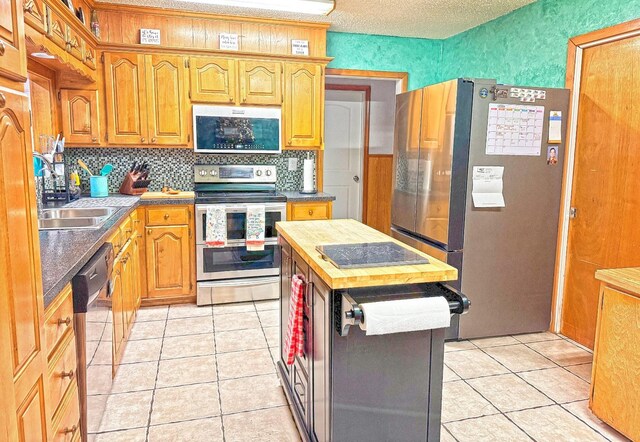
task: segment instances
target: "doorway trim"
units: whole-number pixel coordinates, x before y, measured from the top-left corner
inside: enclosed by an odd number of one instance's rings
[[[556,270],[554,278],[553,304],[554,308],[551,320],[551,330],[559,334],[562,320],[564,291],[566,280],[566,268],[567,260],[571,197],[573,189],[573,177],[576,155],[577,117],[579,109],[580,88],[582,64],[582,54],[585,49],[640,35],[640,18],[571,38],[568,43],[567,64],[565,82],[565,87],[571,91],[567,130],[568,141],[567,158],[564,165],[560,215],[556,257]]]
[[[365,197],[368,189],[368,170],[369,148],[370,114],[371,91],[371,87],[366,85],[356,85],[334,84],[329,83],[325,84],[325,90],[351,91],[364,92],[364,96],[365,100],[364,105],[363,149],[362,164],[362,191],[361,198],[362,210],[361,217],[364,223],[367,212],[367,201]],[[324,174],[324,150],[318,157],[319,166],[321,166],[322,173]]]
[[[396,93],[406,92],[408,87],[408,72],[402,72],[381,71],[365,70],[341,69],[332,68],[326,68],[326,77],[334,76],[339,77],[343,77],[390,80],[395,80],[398,87]]]

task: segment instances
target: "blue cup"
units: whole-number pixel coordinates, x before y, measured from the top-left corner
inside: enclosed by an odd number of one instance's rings
[[[90,176],[90,194],[92,198],[103,198],[108,196],[108,181],[106,176]]]

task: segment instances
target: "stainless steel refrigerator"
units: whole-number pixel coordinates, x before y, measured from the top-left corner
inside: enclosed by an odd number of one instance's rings
[[[553,286],[569,97],[569,90],[498,85],[495,80],[475,79],[457,79],[397,95],[393,167],[392,236],[456,267],[460,274],[455,285],[472,301],[469,313],[460,317],[448,330],[447,337],[463,339],[545,331],[549,329]]]

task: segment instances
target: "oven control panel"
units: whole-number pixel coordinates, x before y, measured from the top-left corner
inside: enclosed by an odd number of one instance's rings
[[[270,165],[194,165],[194,183],[276,183],[276,166]]]

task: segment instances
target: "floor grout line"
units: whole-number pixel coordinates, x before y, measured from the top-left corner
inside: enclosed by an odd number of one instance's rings
[[[146,430],[146,435],[145,440],[148,442],[149,440],[149,435],[153,410],[154,406],[155,396],[156,389],[158,381],[160,368],[160,362],[162,359],[162,353],[164,346],[164,335],[166,331],[168,319],[165,323],[161,345],[157,363],[156,379],[155,380],[153,392],[150,406],[149,413]],[[169,309],[167,309],[167,317],[168,313]]]
[[[216,371],[216,377],[218,384],[217,388],[218,396],[218,401],[220,412],[220,416],[219,416],[222,433],[223,442],[227,441],[226,440],[223,415],[223,411],[221,395],[221,390],[219,369],[217,353],[217,343],[215,333],[215,323],[214,325],[213,333],[214,341],[214,356]],[[212,324],[215,320],[212,308]]]

